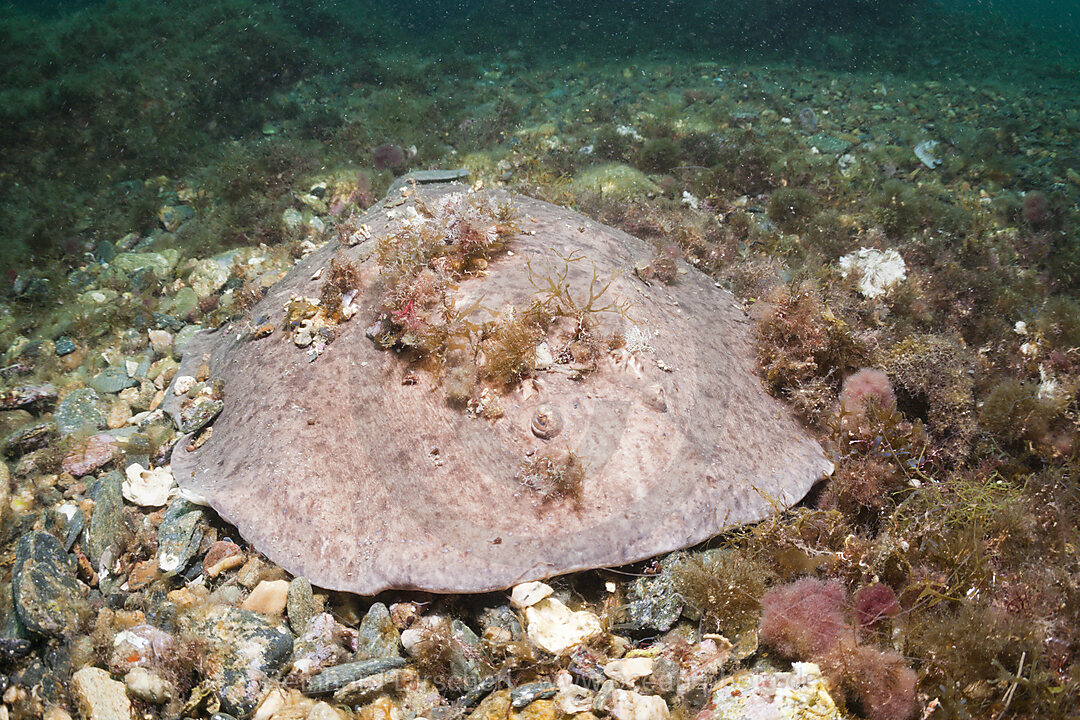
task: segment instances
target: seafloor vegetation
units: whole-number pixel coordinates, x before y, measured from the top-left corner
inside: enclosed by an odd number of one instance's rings
[[[752,3],[725,11],[579,3],[549,8],[509,2],[474,10],[437,6],[227,2],[109,2],[50,17],[9,6],[0,12],[0,270],[2,592],[0,598],[1,713],[11,717],[99,717],[83,689],[117,679],[145,717],[210,717],[226,688],[269,689],[278,681],[248,675],[255,666],[287,672],[293,635],[315,626],[314,649],[298,643],[287,685],[304,689],[303,669],[374,657],[383,679],[316,705],[295,692],[275,717],[393,718],[509,715],[511,698],[481,678],[543,690],[565,668],[580,682],[604,680],[604,663],[652,656],[652,675],[627,683],[680,716],[722,717],[707,688],[725,675],[786,669],[791,661],[818,663],[831,696],[849,716],[876,718],[1075,717],[1080,693],[1080,461],[1080,110],[1075,106],[1079,60],[1029,29],[918,3]],[[772,393],[787,400],[833,455],[836,473],[800,506],[691,550],[635,567],[554,580],[560,599],[597,614],[604,632],[572,656],[530,646],[504,596],[379,598],[391,607],[289,584],[288,610],[262,597],[286,578],[213,515],[174,500],[165,511],[139,493],[154,473],[120,479],[132,464],[159,466],[177,433],[156,409],[194,325],[218,325],[239,314],[316,242],[334,241],[350,215],[379,199],[395,176],[411,169],[461,166],[485,183],[564,204],[655,243],[659,259],[683,258],[733,291],[756,321],[761,378]],[[260,658],[241,671],[214,639],[258,637]],[[517,693],[515,715],[556,719],[570,707]],[[623,706],[596,701],[587,712],[644,720]],[[243,689],[223,700],[238,715],[255,704]],[[241,604],[270,612],[273,622],[233,614]],[[397,660],[400,629],[412,630],[407,663]],[[664,685],[661,659],[680,681]],[[105,673],[69,679],[86,665]]]

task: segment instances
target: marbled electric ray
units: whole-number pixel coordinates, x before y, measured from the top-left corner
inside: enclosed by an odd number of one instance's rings
[[[250,310],[246,320],[198,334],[187,347],[178,376],[194,375],[203,364],[224,383],[224,406],[207,441],[196,448],[184,437],[173,452],[172,469],[181,486],[199,493],[254,546],[284,568],[324,588],[372,594],[391,588],[476,593],[583,569],[624,564],[698,543],[734,525],[755,521],[798,500],[832,467],[820,447],[758,383],[749,321],[732,296],[692,267],[682,266],[676,283],[645,282],[633,271],[655,257],[647,243],[569,210],[526,197],[514,197],[520,230],[482,272],[464,277],[453,289],[459,308],[473,302],[488,316],[511,303],[522,308],[539,296],[537,277],[565,270],[570,292],[588,295],[590,281],[610,282],[605,297],[629,302],[627,312],[601,314],[633,342],[601,359],[595,370],[579,376],[556,363],[498,396],[504,414],[495,420],[475,416],[449,403],[436,378],[402,352],[383,349],[365,334],[382,307],[378,262],[372,245],[397,227],[395,217],[416,202],[397,189],[362,219],[371,238],[350,247],[333,240],[301,261]],[[357,315],[338,326],[335,338],[314,362],[280,330],[290,296],[320,297],[320,271],[335,257],[349,257],[363,268]],[[545,494],[521,482],[522,464],[553,451],[573,452],[586,468],[579,498]],[[415,193],[429,201],[469,189],[459,183],[415,185]],[[534,431],[538,411],[555,418],[555,435],[544,440]],[[268,337],[254,340],[250,328],[267,317],[278,329]],[[170,391],[168,409],[175,414],[177,401]]]

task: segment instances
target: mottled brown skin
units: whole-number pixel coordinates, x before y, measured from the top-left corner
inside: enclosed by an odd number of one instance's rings
[[[179,374],[189,374],[204,361],[225,383],[225,406],[206,445],[189,452],[183,439],[173,454],[172,469],[180,485],[199,493],[254,546],[289,571],[325,588],[372,594],[391,588],[476,593],[583,569],[624,564],[700,542],[731,526],[754,521],[801,499],[832,465],[782,404],[767,395],[755,375],[749,322],[734,298],[692,267],[673,285],[645,284],[631,271],[655,254],[645,242],[572,212],[531,198],[517,197],[522,233],[492,259],[486,276],[465,279],[454,292],[462,305],[481,295],[484,312],[500,310],[508,301],[524,308],[537,294],[524,265],[528,257],[536,273],[563,267],[556,255],[581,250],[587,260],[571,264],[569,279],[580,294],[586,291],[595,267],[603,282],[619,273],[608,292],[633,302],[628,318],[604,315],[606,329],[636,325],[650,329],[652,350],[638,353],[638,371],[607,359],[582,381],[546,371],[499,398],[506,416],[494,421],[472,418],[450,405],[426,371],[415,385],[401,383],[410,367],[398,352],[379,349],[364,333],[377,314],[379,292],[371,242],[348,249],[333,241],[304,259],[249,312],[249,324],[267,314],[278,327],[291,292],[317,298],[321,284],[311,276],[338,252],[363,264],[362,308],[315,363],[280,332],[261,340],[238,339],[239,325],[197,335],[186,350]],[[527,452],[573,451],[587,465],[581,498],[546,499],[514,479]],[[542,441],[530,431],[534,410],[544,403],[558,407],[564,423],[558,437]],[[375,206],[363,220],[376,238],[388,231],[386,203]],[[418,186],[424,198],[466,189],[461,185]],[[666,410],[656,402],[656,385],[663,387]]]

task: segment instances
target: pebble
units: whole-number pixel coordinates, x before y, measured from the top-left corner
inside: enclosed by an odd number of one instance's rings
[[[245,717],[253,711],[271,677],[279,671],[290,657],[293,643],[293,636],[285,627],[272,625],[257,613],[228,606],[211,606],[199,619],[192,622],[190,632],[207,644],[201,659],[205,678],[215,685],[222,710],[240,717]]]
[[[586,611],[573,612],[556,598],[548,597],[524,610],[527,624],[527,634],[530,641],[542,649],[554,655],[565,655],[576,646],[603,631],[599,618],[593,613]]]
[[[108,665],[109,669],[118,676],[124,675],[137,667],[147,668],[158,667],[175,659],[178,652],[174,638],[167,632],[149,624],[140,624],[119,632],[113,639]]]
[[[47,421],[27,424],[11,432],[5,439],[3,445],[3,452],[10,457],[16,457],[41,448],[48,444],[56,432],[55,423]]]
[[[235,543],[225,538],[214,543],[207,552],[202,563],[203,574],[210,578],[214,578],[228,570],[236,568],[243,564],[245,557],[243,550]]]
[[[135,667],[124,676],[124,683],[129,693],[134,697],[153,704],[162,704],[173,698],[174,690],[171,685],[157,674],[140,667]]]
[[[375,658],[400,657],[400,634],[391,619],[390,612],[385,604],[377,602],[373,604],[365,615],[358,629],[359,634],[357,652],[357,658]]]
[[[124,683],[113,680],[108,672],[99,668],[87,666],[72,675],[72,686],[81,717],[85,720],[132,720],[132,708],[126,692]]]
[[[193,376],[187,375],[182,375],[180,376],[176,376],[173,381],[173,394],[176,396],[181,396],[186,394],[197,384],[197,380]]]
[[[98,392],[104,394],[118,393],[122,390],[137,385],[136,381],[129,375],[126,367],[121,365],[112,365],[107,367],[89,381],[89,386]]]
[[[47,403],[55,400],[57,396],[56,388],[50,384],[28,386],[20,386],[0,393],[0,412],[25,407],[41,402]]]
[[[158,278],[164,279],[168,277],[179,259],[179,251],[173,248],[169,248],[158,252],[126,252],[116,255],[110,264],[111,266],[129,274],[143,267],[150,267]]]
[[[182,406],[180,412],[180,431],[185,434],[197,432],[209,424],[221,411],[224,407],[224,403],[204,396],[200,396]]]
[[[171,353],[174,337],[171,333],[165,330],[157,329],[152,329],[148,331],[148,336],[151,347],[157,355],[165,355]]]
[[[242,604],[242,609],[260,613],[272,617],[279,617],[284,613],[287,603],[288,588],[289,584],[287,580],[263,580],[256,586]]]
[[[302,635],[306,632],[310,624],[317,614],[311,583],[304,577],[296,577],[290,582],[287,600],[287,614],[290,626],[295,634]]]
[[[536,581],[515,585],[511,592],[511,607],[518,609],[523,609],[534,605],[545,598],[553,594],[553,589],[548,585],[542,582]]]
[[[12,578],[12,590],[16,613],[24,625],[31,631],[42,635],[61,636],[75,632],[88,607],[76,578],[76,561],[64,549],[60,541],[48,533],[32,531],[20,537],[17,546]]]
[[[125,535],[123,502],[121,493],[122,477],[118,471],[111,471],[98,478],[90,487],[88,495],[94,500],[94,507],[86,532],[87,540],[85,549],[94,569],[103,581],[122,552]]]
[[[567,670],[562,670],[557,673],[555,680],[558,690],[555,700],[555,704],[559,711],[568,715],[591,711],[593,704],[593,693],[588,689],[573,682],[573,677]]]
[[[126,468],[122,489],[123,498],[132,504],[142,507],[161,507],[168,502],[169,496],[176,483],[169,467],[162,467],[147,469],[137,463],[133,463]]]
[[[120,429],[125,427],[132,415],[132,410],[129,404],[119,399],[110,406],[106,419],[106,424],[107,428],[114,430]]]
[[[629,585],[627,593],[627,610],[631,630],[666,632],[677,622],[682,612],[683,603],[666,572],[656,576],[638,578]]]
[[[199,549],[202,538],[201,523],[205,515],[197,505],[181,498],[176,498],[170,504],[158,529],[158,546],[157,560],[161,571],[165,573],[182,571]]]
[[[639,656],[610,661],[604,667],[604,672],[607,677],[632,687],[637,680],[652,674],[654,661],[652,657]]]
[[[554,683],[543,681],[520,685],[511,690],[511,706],[516,709],[522,708],[537,700],[554,698],[560,689]]]
[[[669,711],[666,701],[660,696],[645,696],[632,691],[617,689],[612,692],[611,703],[611,716],[616,720],[666,720],[669,716]]]
[[[748,717],[766,717],[778,720],[797,720],[803,718],[812,718],[824,720],[837,720],[842,716],[829,693],[827,683],[815,663],[793,663],[791,672],[739,673],[723,679],[713,688],[707,703],[698,716],[698,720],[741,720]]]
[[[91,436],[71,450],[64,458],[62,462],[62,469],[74,477],[81,477],[89,474],[110,462],[115,458],[117,450],[117,439],[107,434],[100,433]]]
[[[71,354],[77,349],[77,345],[74,340],[66,336],[60,336],[55,342],[55,352],[57,356],[62,357]]]
[[[288,678],[289,685],[303,686],[307,684],[311,677],[328,667],[336,666],[340,661],[349,656],[355,647],[356,631],[341,625],[330,613],[320,613],[308,623],[308,630],[294,642],[292,658],[290,662],[292,669]]]

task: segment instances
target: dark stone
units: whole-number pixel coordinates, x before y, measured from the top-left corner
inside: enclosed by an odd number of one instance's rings
[[[96,244],[94,252],[95,259],[102,263],[108,263],[116,256],[116,246],[111,241],[103,240]]]
[[[553,698],[557,694],[558,690],[557,686],[553,683],[544,681],[525,684],[516,687],[511,690],[511,706],[516,709],[520,709],[528,705],[536,700]]]
[[[630,585],[627,594],[627,611],[629,618],[629,628],[633,630],[666,632],[677,622],[682,611],[683,602],[667,573],[656,576],[636,578]]]
[[[155,328],[169,331],[174,333],[178,332],[184,328],[186,324],[184,321],[171,315],[160,313],[153,313],[153,320]]]
[[[60,637],[75,633],[81,616],[87,611],[88,607],[76,577],[76,564],[74,559],[66,553],[60,541],[50,534],[33,531],[21,536],[17,546],[12,585],[15,607],[19,618],[28,629],[39,634]]]
[[[407,664],[403,658],[382,658],[343,664],[328,668],[310,679],[304,689],[306,693],[316,695],[334,692],[358,680],[403,667]]]
[[[359,627],[358,649],[356,656],[360,658],[388,658],[399,657],[400,634],[392,622],[388,608],[385,604],[377,602],[373,604],[365,615]]]
[[[58,356],[65,356],[74,352],[77,348],[76,342],[67,336],[60,336],[55,342],[55,351]]]
[[[285,627],[270,625],[260,614],[227,606],[214,606],[192,624],[191,632],[206,643],[206,649],[201,661],[204,676],[214,684],[223,710],[238,717],[247,717],[254,709],[266,685],[282,668],[292,653],[293,636]]]
[[[181,498],[176,498],[169,505],[158,529],[158,562],[162,572],[181,572],[189,563],[199,549],[203,534],[200,527],[204,514],[197,505]]]
[[[89,493],[95,503],[87,534],[87,553],[94,568],[100,572],[101,567],[111,568],[124,549],[124,539],[127,534],[124,522],[122,487],[123,478],[119,472],[114,470],[100,477],[91,487]]]
[[[49,443],[56,433],[55,423],[48,421],[26,425],[14,431],[5,439],[3,447],[4,453],[10,457],[16,457],[43,447]]]
[[[180,431],[185,434],[199,431],[211,422],[221,411],[224,407],[224,402],[206,397],[198,397],[183,405],[180,411]]]

